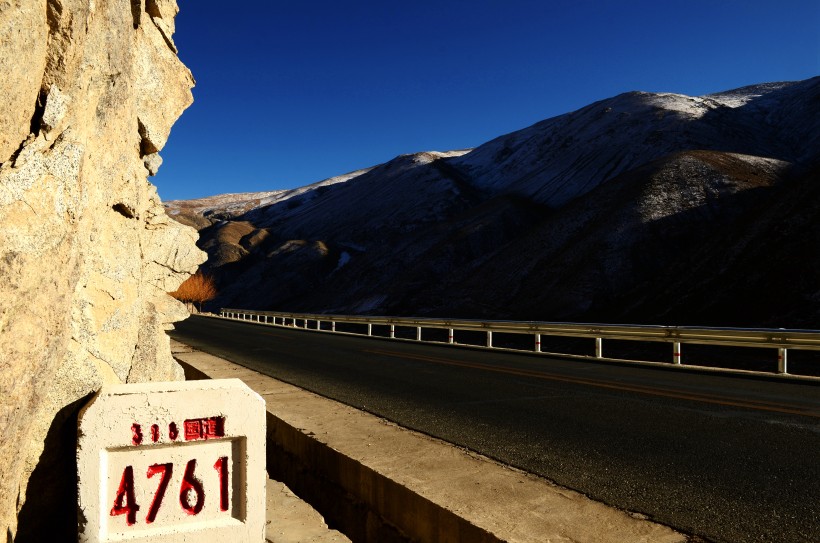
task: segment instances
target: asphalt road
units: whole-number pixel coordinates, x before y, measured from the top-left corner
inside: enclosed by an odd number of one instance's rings
[[[626,510],[633,511],[710,541],[775,543],[820,542],[820,385],[622,365],[350,336],[194,317],[177,325],[171,336],[196,348],[507,463]]]

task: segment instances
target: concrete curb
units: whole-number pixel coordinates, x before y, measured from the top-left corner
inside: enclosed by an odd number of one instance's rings
[[[405,428],[202,352],[175,352],[175,356],[186,368],[186,372],[214,378],[238,377],[268,401],[268,470],[272,477],[281,480],[318,509],[354,541],[386,543],[411,541],[484,543],[488,542],[683,543],[687,537],[665,526],[591,500],[581,494]]]
[[[350,543],[350,539],[339,532],[328,528],[322,515],[293,493],[287,485],[275,479],[268,479],[266,483],[266,543]],[[210,379],[210,377],[187,363],[181,362],[186,373],[186,380]],[[171,339],[172,353],[176,356],[194,352],[188,347]]]

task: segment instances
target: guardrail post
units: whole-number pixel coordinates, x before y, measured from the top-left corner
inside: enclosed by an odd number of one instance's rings
[[[784,374],[788,373],[787,368],[787,348],[778,348],[778,373]]]
[[[422,335],[422,328],[419,326],[417,326],[416,333],[416,339],[417,341],[421,341]]]
[[[333,321],[331,323],[331,331],[334,332],[336,331],[336,323],[337,322]]]
[[[679,342],[673,342],[673,363],[678,365],[682,364],[681,343]]]
[[[390,337],[391,339],[395,339],[395,325],[391,324],[390,327]]]
[[[602,342],[602,338],[595,338],[595,357],[598,358],[602,358],[603,356]]]
[[[540,353],[541,351],[541,334],[535,334],[535,344],[534,346],[535,352]]]
[[[372,323],[368,323],[367,327],[368,332],[367,333],[368,336],[372,336]]]
[[[491,348],[493,347],[492,338],[492,332],[493,331],[489,330],[487,332],[487,345],[485,345],[489,348]]]
[[[448,342],[449,344],[453,344],[454,342],[454,329],[450,328],[449,330],[448,328]]]
[[[321,321],[317,319],[316,324],[316,330],[321,330]]]

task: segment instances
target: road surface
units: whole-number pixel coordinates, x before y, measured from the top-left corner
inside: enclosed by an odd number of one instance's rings
[[[488,456],[546,478],[607,503],[640,514],[713,542],[820,542],[820,384],[700,373],[416,343],[267,326],[192,316],[169,335],[196,348]]]

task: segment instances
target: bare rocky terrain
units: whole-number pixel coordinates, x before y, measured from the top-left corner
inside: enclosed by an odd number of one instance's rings
[[[193,76],[178,59],[173,37],[176,0],[55,0],[0,2],[0,178],[0,435],[0,526],[7,542],[73,541],[83,517],[77,510],[76,443],[78,409],[104,384],[175,380],[184,375],[171,356],[166,329],[189,315],[183,305],[168,296],[205,258],[195,245],[196,231],[169,219],[148,176],[155,173],[173,122],[192,101]]]
[[[701,97],[631,91],[501,137],[469,151],[404,155],[378,166],[291,191],[238,195],[166,204],[171,217],[200,229],[200,247],[209,253],[206,269],[218,279],[220,295],[210,306],[316,312],[695,325],[817,327],[819,306],[820,193],[820,77],[800,82],[763,84]]]

